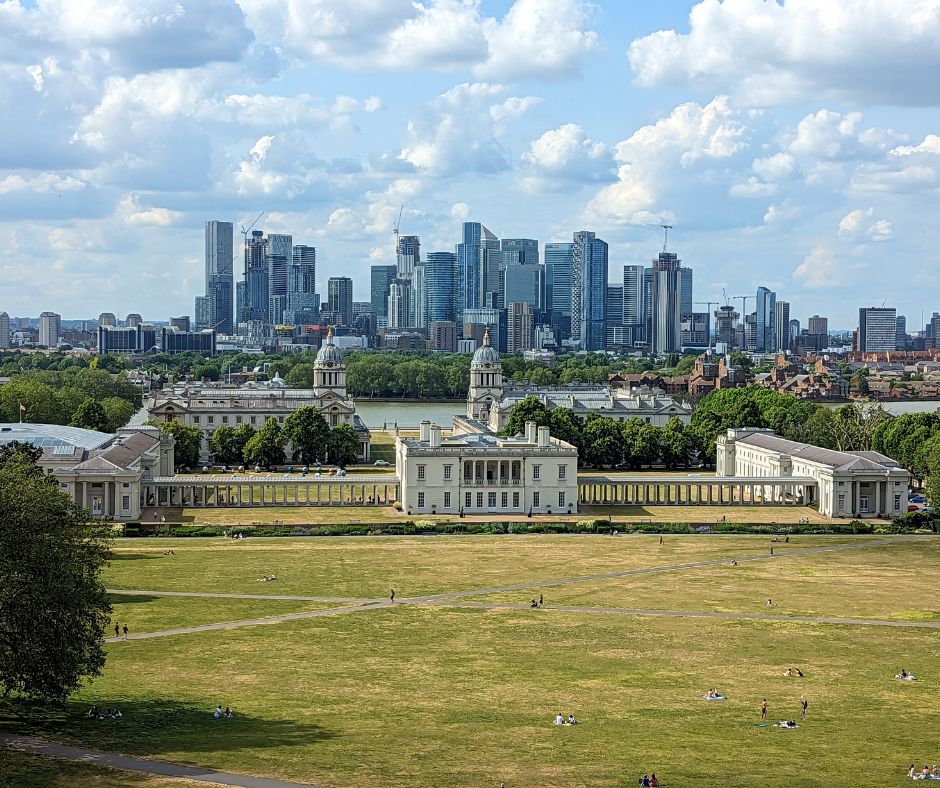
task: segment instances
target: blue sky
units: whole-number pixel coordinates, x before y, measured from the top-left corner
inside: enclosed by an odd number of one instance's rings
[[[647,224],[674,223],[669,245],[696,271],[696,299],[753,292],[759,283],[775,288],[797,318],[826,313],[834,326],[854,328],[858,307],[888,300],[918,329],[921,313],[940,309],[936,215],[940,182],[940,88],[940,0],[661,1],[471,0],[0,0],[0,236],[8,252],[0,260],[0,311],[29,316],[50,308],[68,318],[96,316],[100,311],[139,312],[151,320],[192,312],[192,298],[202,291],[203,222],[211,217],[247,224],[263,209],[262,227],[317,246],[321,289],[330,275],[353,275],[357,298],[368,298],[368,267],[393,260],[393,224],[403,203],[402,232],[420,234],[425,252],[452,248],[464,219],[480,220],[500,235],[565,240],[577,229],[592,229],[610,243],[611,280],[624,264],[646,263],[660,248],[661,235]]]

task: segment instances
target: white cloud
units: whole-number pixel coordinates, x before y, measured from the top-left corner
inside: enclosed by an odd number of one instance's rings
[[[781,203],[769,205],[763,217],[763,223],[766,225],[778,224],[796,218],[801,215],[802,209],[798,206],[791,204],[789,199],[784,199]]]
[[[798,166],[793,156],[787,153],[779,152],[770,156],[753,160],[751,167],[752,171],[759,177],[765,181],[770,182],[785,180],[793,176],[798,171]]]
[[[580,125],[569,123],[548,131],[529,143],[529,147],[522,155],[523,162],[530,167],[531,173],[523,182],[524,187],[532,191],[573,182],[583,182],[613,179],[613,161],[611,153],[603,143],[588,139]]]
[[[933,76],[940,68],[940,12],[939,0],[790,0],[782,3],[759,0],[704,0],[691,8],[688,34],[664,29],[633,41],[627,51],[637,85],[690,84],[733,92],[749,105],[769,105],[803,101],[809,95],[891,104],[937,105]]]
[[[940,155],[940,136],[932,134],[928,134],[921,143],[915,146],[900,146],[891,150],[891,154],[897,156],[910,156],[920,154]]]
[[[62,175],[51,172],[42,172],[37,175],[25,176],[18,174],[11,174],[0,180],[0,195],[20,191],[36,193],[69,192],[84,190],[88,184],[84,181],[69,175]]]
[[[852,241],[865,238],[877,242],[890,240],[894,238],[894,231],[892,223],[885,219],[874,219],[874,207],[866,209],[857,209],[850,212],[841,219],[838,226],[838,233],[839,237]]]
[[[509,119],[513,119],[522,115],[530,109],[543,101],[540,97],[532,96],[520,97],[512,96],[500,104],[494,105],[490,107],[490,114],[494,121],[500,123],[504,120]]]
[[[843,286],[850,280],[851,274],[864,266],[857,262],[835,257],[831,251],[822,245],[816,245],[806,256],[793,272],[793,278],[806,287],[811,289]]]
[[[460,221],[467,221],[471,215],[471,208],[466,202],[459,202],[452,205],[450,211],[450,215],[451,217]]]
[[[136,195],[128,195],[119,202],[118,213],[126,224],[138,226],[143,225],[165,227],[175,224],[183,219],[184,213],[161,207],[143,207],[139,205]]]
[[[766,197],[775,195],[778,190],[778,186],[773,183],[766,183],[753,176],[749,176],[744,182],[737,183],[732,185],[729,190],[729,196],[737,198],[741,197],[746,198]]]

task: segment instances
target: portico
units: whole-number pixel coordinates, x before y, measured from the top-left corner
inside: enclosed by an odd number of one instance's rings
[[[635,474],[631,475],[591,475],[579,476],[579,498],[582,505],[621,505],[740,506],[804,506],[813,503],[817,496],[817,482],[809,477],[738,477],[733,479],[701,476],[678,477],[673,475]]]

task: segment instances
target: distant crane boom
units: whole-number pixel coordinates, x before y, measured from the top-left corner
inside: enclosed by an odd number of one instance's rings
[[[667,250],[668,235],[668,231],[674,227],[673,225],[670,225],[663,223],[659,224],[648,224],[647,226],[651,227],[655,227],[662,228],[664,232],[664,239],[663,252],[665,253]]]

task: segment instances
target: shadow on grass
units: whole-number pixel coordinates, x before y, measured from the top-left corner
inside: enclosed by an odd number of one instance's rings
[[[123,715],[122,719],[90,719],[86,716],[91,702],[69,702],[65,707],[50,708],[8,700],[0,701],[0,731],[34,735],[65,743],[76,744],[102,750],[157,757],[170,753],[196,753],[304,745],[333,738],[337,734],[319,726],[291,720],[262,718],[245,715],[235,706],[233,719],[214,719],[213,712],[216,701],[226,708],[225,698],[211,699],[204,707],[182,701],[109,698],[94,699],[99,708],[119,707]]]
[[[108,601],[112,606],[131,603],[147,603],[157,601],[165,597],[142,595],[108,594]]]
[[[138,553],[134,553],[112,552],[109,557],[109,561],[146,560],[164,557],[156,554]]]

